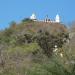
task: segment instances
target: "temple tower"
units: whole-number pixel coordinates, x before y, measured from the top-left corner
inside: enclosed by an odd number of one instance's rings
[[[33,13],[30,17],[30,19],[35,21],[36,19],[36,15]]]
[[[55,22],[60,23],[60,16],[57,14],[55,18]]]

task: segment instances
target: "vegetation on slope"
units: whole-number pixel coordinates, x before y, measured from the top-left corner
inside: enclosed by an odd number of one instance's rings
[[[23,19],[21,23],[17,24],[18,23],[14,22],[11,23],[9,28],[5,29],[5,30],[0,32],[0,75],[74,75],[75,73],[74,68],[75,70],[75,64],[73,63],[74,59],[72,59],[71,52],[72,54],[72,49],[73,47],[70,48],[70,44],[67,42],[69,39],[68,29],[63,24],[59,23],[49,23],[39,22],[35,22],[27,18],[25,19]],[[58,50],[55,52],[54,53],[55,46],[56,45]],[[63,55],[63,57],[60,56],[61,52]],[[75,58],[74,56],[73,58]]]

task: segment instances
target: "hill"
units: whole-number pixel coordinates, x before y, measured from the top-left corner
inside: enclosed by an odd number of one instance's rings
[[[64,24],[58,23],[50,23],[34,21],[26,19],[23,19],[21,23],[17,24],[14,22],[11,23],[9,28],[5,29],[4,31],[0,31],[0,75],[26,75],[24,74],[29,75],[44,75],[48,74],[48,75],[52,74],[56,75],[52,72],[47,71],[49,70],[48,68],[54,69],[53,66],[56,65],[52,60],[53,59],[55,59],[55,57],[58,57],[58,60],[61,60],[60,54],[65,51],[62,51],[63,46],[66,44],[66,40],[68,39],[68,35],[67,28]],[[57,51],[58,56],[54,52],[55,47],[58,47],[59,51]],[[57,69],[56,70],[59,74],[61,73],[57,71]],[[62,71],[62,68],[59,70]],[[62,60],[64,61],[64,57]],[[49,65],[51,64],[52,66]],[[62,63],[64,63],[63,61]],[[63,71],[64,73],[64,70]]]

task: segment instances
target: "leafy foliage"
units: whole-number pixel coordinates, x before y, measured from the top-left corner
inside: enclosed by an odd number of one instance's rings
[[[25,18],[21,21],[24,22],[32,22],[32,20],[28,18]]]
[[[0,68],[0,75],[75,75],[75,65],[74,63],[70,63],[72,59],[72,56],[69,47],[70,46],[67,42],[67,39],[69,39],[69,34],[66,32],[65,31],[66,28],[60,24],[44,23],[34,22],[27,18],[25,18],[22,22],[18,24],[13,22],[9,28],[4,30],[0,32],[0,63],[1,61]],[[56,44],[59,50],[62,49],[63,51],[63,58],[62,58],[57,54],[56,56],[53,52],[53,50]],[[70,39],[71,41],[69,42],[72,42],[72,39]],[[73,51],[72,55],[74,53]],[[74,51],[74,48],[73,49]],[[4,66],[1,66],[2,65]]]

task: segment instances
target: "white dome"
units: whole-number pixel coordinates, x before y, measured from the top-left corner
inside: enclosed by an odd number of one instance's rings
[[[36,15],[33,13],[30,17],[30,19],[35,20],[36,19]]]
[[[55,22],[58,22],[59,24],[60,20],[60,17],[57,13],[55,20]]]

